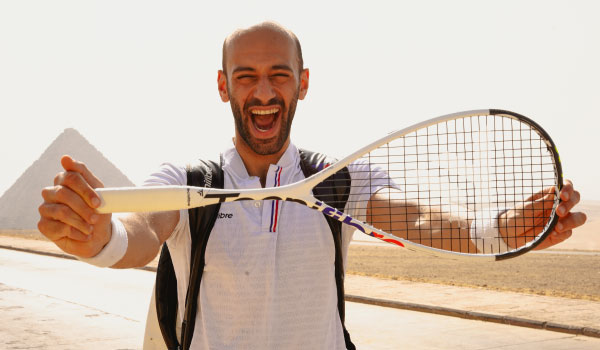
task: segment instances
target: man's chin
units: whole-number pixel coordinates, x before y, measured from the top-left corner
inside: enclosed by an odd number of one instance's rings
[[[281,151],[282,147],[283,146],[273,145],[251,145],[251,149],[256,153],[263,156],[272,155],[276,154]]]
[[[284,146],[285,142],[278,142],[278,140],[275,136],[274,138],[266,139],[263,140],[257,139],[250,140],[250,142],[246,142],[249,147],[254,153],[265,156],[279,153]]]

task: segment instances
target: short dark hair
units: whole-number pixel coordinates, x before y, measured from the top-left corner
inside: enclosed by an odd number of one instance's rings
[[[296,35],[290,30],[275,22],[267,21],[250,27],[246,29],[239,29],[235,31],[226,38],[223,43],[222,50],[222,71],[227,75],[226,67],[227,47],[229,42],[234,39],[249,31],[267,28],[273,30],[284,33],[290,37],[294,42],[296,47],[297,55],[297,61],[299,69],[299,73],[303,71],[303,58],[301,46],[300,42]]]

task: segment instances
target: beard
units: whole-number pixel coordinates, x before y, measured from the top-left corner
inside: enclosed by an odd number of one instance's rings
[[[292,122],[294,116],[299,95],[299,89],[297,89],[290,103],[288,108],[286,108],[284,101],[278,96],[270,100],[264,105],[257,99],[251,99],[244,103],[243,109],[235,98],[228,91],[230,98],[230,103],[235,122],[236,128],[241,138],[250,148],[255,153],[261,155],[270,155],[278,153],[283,147],[290,134]],[[280,108],[279,114],[280,122],[280,129],[277,135],[271,138],[265,139],[258,139],[252,135],[251,130],[253,121],[248,109],[254,106],[264,106],[278,105]]]

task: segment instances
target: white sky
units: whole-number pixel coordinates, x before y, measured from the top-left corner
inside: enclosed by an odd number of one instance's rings
[[[229,105],[221,103],[216,90],[216,72],[220,68],[222,39],[233,30],[271,18],[294,30],[302,42],[306,67],[311,69],[309,95],[299,103],[291,137],[297,145],[340,157],[381,135],[442,114],[480,108],[509,109],[532,117],[551,134],[561,154],[565,176],[573,180],[585,199],[600,199],[600,189],[596,184],[600,170],[600,158],[597,154],[600,124],[597,105],[600,95],[600,1],[337,1],[261,2],[247,1],[39,1],[0,1],[0,195],[4,192],[65,128],[73,126],[134,182],[139,183],[164,160],[182,164],[201,157],[214,157],[232,142],[233,124]]]

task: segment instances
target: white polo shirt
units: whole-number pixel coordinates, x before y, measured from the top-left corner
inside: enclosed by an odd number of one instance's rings
[[[267,200],[223,203],[207,245],[204,268],[198,303],[198,310],[191,350],[208,349],[345,349],[342,327],[337,307],[337,293],[334,270],[335,252],[331,231],[322,213],[293,202]],[[191,242],[187,210],[181,210],[179,222],[167,242],[177,278],[179,306],[184,305],[188,282]],[[276,187],[304,179],[297,148],[291,144],[277,163],[270,165],[266,181],[266,187]],[[373,192],[388,182],[382,174],[379,181],[359,178],[366,173],[362,165],[351,165],[349,168],[353,184],[346,212],[357,219],[364,220],[364,204],[360,210],[356,207],[359,200],[366,201]],[[241,158],[233,147],[223,154],[224,188],[248,189],[262,187],[258,177],[248,175]],[[146,181],[145,185],[187,185],[186,168],[166,163]],[[348,225],[343,225],[343,256],[345,260],[354,229]],[[183,319],[183,307],[179,307],[179,327]]]

